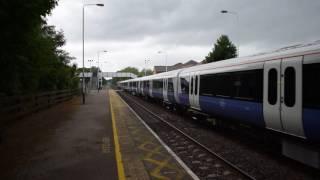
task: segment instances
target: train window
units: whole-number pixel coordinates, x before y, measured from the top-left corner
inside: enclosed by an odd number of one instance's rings
[[[262,102],[263,76],[263,70],[251,70],[249,71],[243,71],[227,73],[212,74],[200,76],[200,86],[199,90],[200,90],[199,94],[203,96],[212,96],[228,98],[232,98],[242,100],[246,100]]]
[[[157,89],[155,90],[159,89],[162,89],[163,87],[163,80],[161,79],[157,79],[159,80],[153,80],[153,89]]]
[[[173,82],[172,78],[169,78],[168,81],[168,92],[174,92]]]
[[[148,86],[147,81],[143,81],[143,86],[144,88],[148,88]]]
[[[159,89],[163,89],[163,79],[160,79],[158,80],[159,84]]]
[[[231,74],[229,73],[223,73],[221,74],[217,74],[216,78],[214,78],[214,83],[213,94],[214,94],[219,97],[231,97],[232,95],[232,81]]]
[[[296,94],[295,89],[296,91],[296,82],[295,69],[292,67],[288,67],[285,69],[284,78],[284,103],[289,107],[293,107],[295,103],[295,98]]]
[[[185,77],[181,77],[180,79],[181,89],[181,93],[185,94],[189,94],[189,83]]]
[[[213,86],[215,85],[210,82],[213,81],[214,75],[201,75],[200,77],[200,81],[201,87],[200,85],[200,90],[199,94],[203,96],[213,96]]]
[[[165,89],[168,89],[168,83],[167,79],[164,80],[165,84],[164,85]]]
[[[277,96],[278,92],[277,94],[277,88],[278,90],[277,84],[278,74],[276,69],[274,68],[270,70],[269,69],[268,76],[268,100],[269,104],[274,105],[276,104],[278,96],[277,98]]]
[[[195,79],[195,94],[199,93],[198,92],[198,76],[196,76]]]
[[[233,81],[233,89],[232,96],[237,99],[255,101],[262,101],[262,91],[263,71],[261,70],[252,70],[248,71],[244,71],[231,73]]]
[[[155,80],[152,80],[152,89],[156,89],[157,88],[157,84]]]
[[[303,107],[308,108],[315,108],[320,109],[320,87],[318,84],[320,81],[320,63],[316,63],[314,64],[304,64],[303,67]]]
[[[209,96],[228,97],[230,97],[231,96],[232,84],[230,73],[221,73],[217,74],[214,74],[204,75],[200,77],[200,85],[201,83],[200,90],[200,95]]]
[[[193,77],[191,77],[191,90],[190,94],[193,94]]]

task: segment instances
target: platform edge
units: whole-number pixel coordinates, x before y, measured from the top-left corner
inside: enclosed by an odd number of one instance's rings
[[[122,97],[118,95],[122,102],[126,104],[126,105],[130,110],[139,120],[150,132],[159,142],[168,152],[181,166],[190,176],[192,178],[195,180],[200,180],[198,176],[195,174],[194,173],[180,158],[172,151],[170,147],[166,145],[154,131],[149,127],[135,111],[124,101]]]

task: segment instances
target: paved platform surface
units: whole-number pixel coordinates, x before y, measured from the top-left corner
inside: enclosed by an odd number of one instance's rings
[[[111,113],[113,114],[113,120],[116,124],[117,134],[119,136],[120,148],[124,170],[125,177],[129,179],[182,179],[186,180],[191,178],[186,172],[168,152],[152,134],[141,122],[136,116],[121,99],[115,91],[110,90]]]
[[[120,98],[114,90],[109,91],[91,92],[87,97],[86,105],[82,105],[81,97],[77,97],[67,102],[55,106],[10,124],[2,133],[3,141],[0,142],[0,180],[22,179],[23,180],[69,180],[73,179],[82,180],[100,180],[127,179],[132,180],[137,179],[141,180],[148,179],[191,179],[186,172],[141,122],[129,108]]]
[[[116,162],[114,153],[112,123],[110,114],[109,101],[106,90],[98,92],[93,92],[88,95],[86,104],[82,105],[80,96],[68,102],[63,103],[18,121],[10,125],[3,134],[3,140],[0,144],[0,180],[21,179],[35,180],[40,179],[70,180],[72,179],[99,180],[101,179],[106,180],[118,179]]]

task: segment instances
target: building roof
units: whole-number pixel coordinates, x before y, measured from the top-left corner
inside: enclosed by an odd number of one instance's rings
[[[167,70],[170,71],[184,68],[194,66],[199,64],[201,64],[193,60],[189,60],[189,61],[183,64],[184,63],[178,63],[174,65],[170,66],[167,67]],[[166,72],[166,66],[154,66],[154,73],[156,74],[164,72]]]

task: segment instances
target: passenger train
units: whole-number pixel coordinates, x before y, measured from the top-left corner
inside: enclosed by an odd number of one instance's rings
[[[231,120],[256,127],[264,128],[311,142],[320,142],[320,41],[312,43],[299,45],[284,48],[268,53],[220,61],[167,72],[124,81],[119,82],[119,86],[125,90],[135,94],[152,98],[181,107],[191,109],[208,115],[215,118],[226,120]]]

